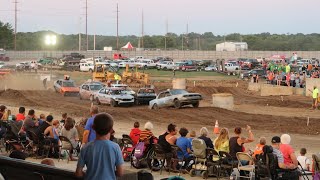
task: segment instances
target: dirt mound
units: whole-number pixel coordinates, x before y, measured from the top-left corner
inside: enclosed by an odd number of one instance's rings
[[[0,91],[0,97],[5,98],[25,98],[23,94],[19,91],[17,90],[9,89],[5,91],[4,90]]]

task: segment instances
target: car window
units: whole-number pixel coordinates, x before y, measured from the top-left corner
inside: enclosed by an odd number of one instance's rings
[[[102,85],[97,85],[99,84],[95,85],[90,85],[90,89],[93,91],[96,91],[101,89],[102,87]]]
[[[75,87],[74,82],[66,81],[64,82],[63,83],[63,87]]]
[[[163,92],[159,94],[158,98],[161,99],[159,98],[164,98],[165,96],[165,92]]]
[[[99,93],[104,94],[106,94],[106,90],[105,89],[101,89],[99,92]]]
[[[172,90],[169,92],[173,95],[184,94],[189,93],[187,91],[180,89],[174,89],[176,90]]]

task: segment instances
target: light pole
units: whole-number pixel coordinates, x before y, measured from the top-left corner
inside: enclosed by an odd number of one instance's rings
[[[46,35],[45,40],[45,45],[49,46],[47,47],[52,47],[56,45],[57,39],[56,35]],[[52,68],[53,62],[51,62],[50,78],[51,81],[52,78]],[[50,50],[50,57],[52,57],[52,49],[48,49]]]

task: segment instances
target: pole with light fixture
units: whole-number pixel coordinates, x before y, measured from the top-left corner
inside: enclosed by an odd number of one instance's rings
[[[46,35],[45,39],[45,43],[48,47],[52,47],[56,45],[57,41],[57,39],[56,35]],[[51,81],[52,77],[52,72],[53,66],[52,68],[53,62],[51,62],[50,78]],[[50,57],[52,57],[52,49],[50,49]]]

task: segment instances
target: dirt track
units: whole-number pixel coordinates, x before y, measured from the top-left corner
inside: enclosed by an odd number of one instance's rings
[[[172,108],[157,110],[149,110],[146,106],[132,107],[128,108],[124,107],[113,108],[108,106],[101,106],[101,110],[110,113],[118,121],[127,122],[131,124],[134,121],[138,120],[142,123],[150,120],[156,124],[166,124],[173,122],[180,126],[190,127],[201,124],[205,126],[213,127],[215,120],[219,120],[220,126],[233,127],[237,126],[244,127],[249,123],[255,130],[264,130],[281,133],[318,134],[320,127],[320,123],[315,123],[311,126],[305,126],[306,119],[302,117],[285,117],[281,115],[273,115],[253,114],[249,108],[247,112],[230,111],[217,108],[207,107],[211,100],[211,94],[223,92],[231,93],[235,96],[235,105],[250,104],[255,105],[260,108],[266,106],[267,103],[270,106],[292,108],[293,111],[303,108],[310,108],[309,99],[305,97],[284,97],[284,102],[278,97],[261,97],[257,94],[246,90],[246,83],[241,81],[206,81],[207,82],[197,82],[197,87],[190,87],[194,85],[190,81],[187,86],[190,86],[189,91],[202,93],[205,99],[200,108],[185,108],[177,110]],[[71,116],[80,117],[87,115],[91,102],[80,100],[75,97],[64,97],[52,91],[30,90],[21,91],[15,90],[8,90],[6,91],[0,91],[0,104],[7,104],[13,106],[25,106],[36,109],[43,110],[54,113],[68,112]],[[158,90],[169,88],[171,84],[165,83],[156,84]],[[310,122],[317,122],[318,119],[310,119]]]

